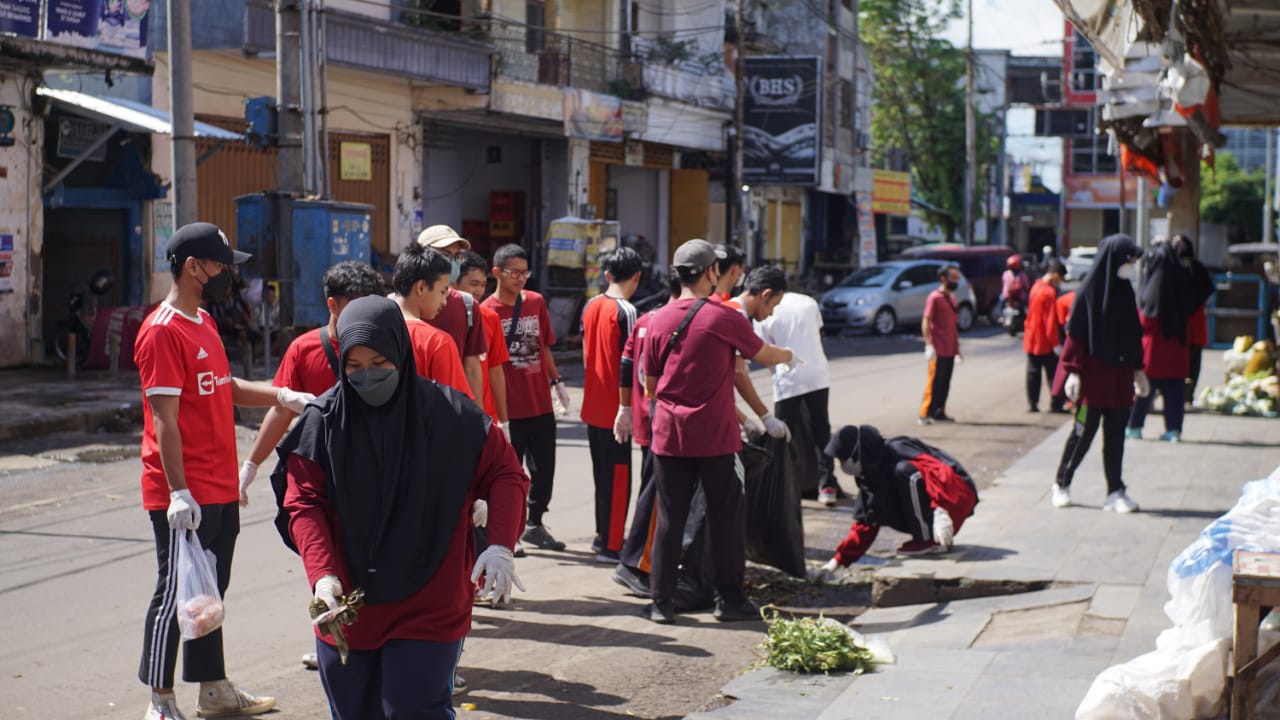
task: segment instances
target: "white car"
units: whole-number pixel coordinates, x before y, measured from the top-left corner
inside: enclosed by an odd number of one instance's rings
[[[1097,251],[1097,247],[1075,247],[1070,250],[1069,256],[1066,261],[1066,280],[1075,281],[1083,280],[1093,265]]]

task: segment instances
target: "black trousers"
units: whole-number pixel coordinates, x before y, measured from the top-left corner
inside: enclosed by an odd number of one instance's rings
[[[829,404],[829,389],[825,388],[775,402],[774,415],[790,425],[798,421],[806,420],[812,433],[813,447],[812,451],[816,457],[818,472],[818,489],[837,488],[837,482],[834,475],[834,459],[826,455],[825,449],[830,439],[831,433],[828,408]],[[802,453],[809,450],[796,448]]]
[[[518,458],[526,467],[530,478],[527,524],[540,526],[544,514],[548,511],[553,489],[556,457],[556,422],[554,414],[549,414],[523,419],[511,419],[509,425],[511,443]]]
[[[178,531],[170,530],[165,510],[153,510],[149,513],[156,544],[157,570],[156,588],[149,606],[144,627],[143,646],[138,677],[142,683],[155,688],[173,688],[180,636],[176,618],[178,571]],[[197,534],[203,548],[213,552],[216,558],[219,591],[224,597],[229,584],[232,560],[240,526],[238,502],[201,506],[202,518]],[[193,640],[181,641],[183,661],[183,681],[188,682],[204,682],[221,680],[226,677],[223,650],[223,634],[220,628],[204,636]]]
[[[1041,378],[1042,372],[1051,391],[1059,359],[1056,354],[1050,353],[1042,355],[1027,354],[1026,379],[1026,389],[1029,408],[1038,408],[1041,389]],[[1064,398],[1056,397],[1051,397],[1051,408],[1055,410],[1063,409]]]
[[[936,418],[944,415],[955,363],[955,356],[944,357],[940,356],[929,362],[929,376],[922,406],[921,417]]]
[[[708,529],[714,554],[716,591],[721,600],[730,606],[746,600],[743,584],[745,569],[745,503],[743,485],[735,468],[736,454],[699,458],[654,455],[654,481],[657,492],[658,516],[652,555],[650,586],[654,604],[673,612],[683,535],[694,490],[700,484],[706,496]]]
[[[379,720],[391,718],[409,720],[453,720],[456,716],[452,707],[453,681],[463,642],[439,642],[392,639],[376,650],[350,650],[347,664],[343,665],[335,647],[317,638],[316,643],[320,676],[334,720]]]
[[[620,554],[621,563],[637,571],[647,572],[654,533],[656,529],[656,486],[652,481],[654,457],[647,446],[641,445],[642,458],[640,476],[640,488],[631,526]]]
[[[1057,472],[1057,483],[1060,487],[1068,488],[1078,467],[1087,453],[1100,425],[1103,427],[1103,461],[1108,493],[1124,490],[1126,486],[1122,480],[1122,469],[1125,437],[1124,433],[1130,414],[1130,408],[1101,408],[1083,407],[1077,411],[1072,431],[1067,440]]]
[[[595,488],[595,531],[605,549],[614,552],[620,551],[624,541],[624,533],[631,492],[631,443],[621,444],[615,440],[612,428],[600,428],[588,425],[587,430]]]
[[[1204,346],[1192,345],[1190,348],[1190,362],[1188,376],[1186,384],[1185,402],[1189,404],[1195,401],[1195,393],[1202,366],[1202,358]]]

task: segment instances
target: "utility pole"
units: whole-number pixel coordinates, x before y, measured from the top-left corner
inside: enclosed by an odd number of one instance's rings
[[[191,25],[189,0],[168,0],[168,35],[170,108],[172,116],[172,156],[173,220],[175,228],[198,220],[198,203],[195,148],[194,115],[191,62]]]
[[[745,95],[746,89],[744,56],[745,48],[744,36],[745,28],[745,0],[737,0],[737,8],[735,16],[735,70],[736,92],[734,132],[732,136],[734,173],[727,193],[738,198],[738,210],[733,219],[734,228],[729,230],[730,238],[736,233],[741,248],[745,250],[748,256],[748,262],[754,264],[754,243],[747,238],[747,226],[745,220],[747,212],[747,194],[741,189],[744,184],[744,149]]]
[[[1263,225],[1262,242],[1274,242],[1273,223],[1273,211],[1271,203],[1273,188],[1276,184],[1274,178],[1276,171],[1276,159],[1274,155],[1274,129],[1268,127],[1265,131],[1266,135],[1264,173],[1265,179],[1263,213]]]
[[[277,162],[277,186],[275,196],[276,221],[275,274],[280,286],[281,326],[292,326],[295,289],[293,271],[292,201],[303,192],[303,165],[300,58],[301,44],[301,14],[298,0],[277,0],[276,6],[277,104],[278,149]]]
[[[976,123],[974,103],[974,63],[973,32],[973,1],[968,0],[967,11],[968,46],[966,56],[965,138],[966,154],[964,213],[964,244],[972,247],[974,239],[973,215],[976,192]]]

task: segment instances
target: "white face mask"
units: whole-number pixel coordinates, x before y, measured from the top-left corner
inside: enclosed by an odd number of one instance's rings
[[[841,469],[848,475],[856,477],[861,476],[862,472],[862,466],[860,461],[856,461],[851,458],[841,461]]]
[[[1121,266],[1117,271],[1117,276],[1122,279],[1131,280],[1135,277],[1136,271],[1136,263],[1127,263]]]

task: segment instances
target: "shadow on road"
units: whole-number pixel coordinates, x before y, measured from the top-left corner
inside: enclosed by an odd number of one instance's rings
[[[495,612],[475,615],[477,622],[469,636],[477,638],[518,638],[522,641],[541,642],[568,646],[573,648],[594,647],[643,648],[657,652],[689,657],[705,658],[713,656],[706,649],[677,643],[668,635],[661,634],[660,626],[653,624],[654,633],[636,632],[606,627],[584,621],[589,618],[608,616],[639,616],[642,607],[630,602],[594,602],[568,599],[561,601],[521,601],[519,612]],[[533,622],[516,619],[521,611],[541,612],[550,615],[577,617],[578,621],[570,625],[554,622]],[[540,605],[542,609],[529,609],[530,605]],[[601,607],[607,608],[610,612],[599,612]]]
[[[461,697],[464,701],[476,703],[481,714],[496,714],[533,720],[602,720],[635,716],[626,710],[606,710],[594,706],[624,707],[628,702],[627,698],[600,692],[595,686],[584,683],[563,681],[545,673],[524,670],[500,671],[467,668],[464,655],[461,671],[468,680],[469,686],[477,689]],[[507,699],[513,695],[545,696],[549,700]],[[503,693],[502,699],[487,696],[484,690],[490,688]]]

